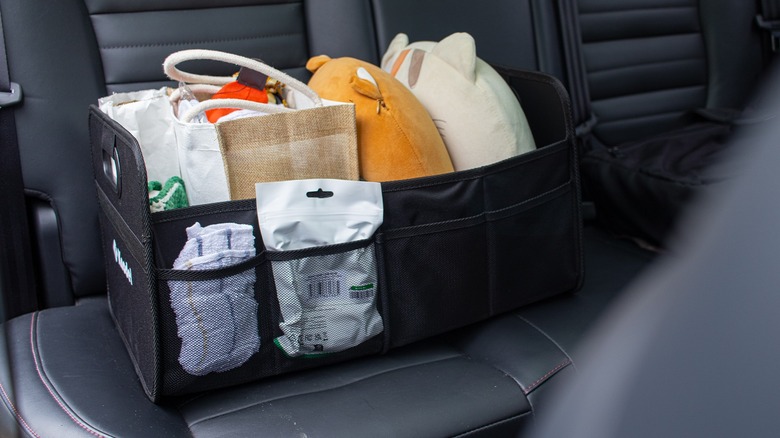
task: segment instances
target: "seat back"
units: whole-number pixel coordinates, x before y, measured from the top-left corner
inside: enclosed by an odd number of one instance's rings
[[[578,0],[584,57],[592,108],[599,121],[594,131],[597,138],[607,145],[614,145],[673,130],[690,123],[689,112],[694,109],[709,107],[739,108],[744,104],[761,70],[761,47],[759,34],[754,25],[755,3],[743,0]]]
[[[400,32],[406,33],[412,41],[438,41],[455,32],[468,32],[475,38],[478,56],[489,63],[521,69],[538,70],[563,78],[564,69],[555,3],[548,0],[485,0],[476,5],[473,1],[461,0],[430,0],[423,2],[412,0],[373,0],[377,38],[381,57],[394,36]]]
[[[155,87],[168,83],[162,71],[162,62],[169,53],[186,48],[203,48],[223,50],[261,59],[300,78],[306,78],[305,63],[311,55],[328,52],[337,57],[347,53],[378,62],[369,5],[363,0],[304,1],[300,0],[146,0],[130,2],[119,0],[3,0],[2,7],[11,80],[22,85],[25,101],[15,109],[24,182],[34,213],[34,243],[45,306],[72,304],[77,298],[105,292],[105,282],[87,128],[87,107],[108,93]],[[196,67],[207,73],[224,75],[232,73],[230,65],[204,64]]]

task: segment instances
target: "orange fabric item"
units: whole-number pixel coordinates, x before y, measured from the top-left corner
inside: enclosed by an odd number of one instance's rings
[[[347,57],[335,59],[322,55],[309,59],[307,69],[313,73],[308,85],[323,98],[340,102],[352,102],[355,106],[358,142],[358,151],[361,177],[368,181],[391,181],[453,172],[453,166],[443,141],[432,119],[419,101],[403,84],[386,72],[366,62]],[[361,78],[358,72],[362,68],[374,81]]]
[[[266,90],[261,90],[236,82],[230,82],[222,87],[219,91],[212,96],[212,99],[224,99],[231,98],[240,99],[262,103],[268,103],[268,95]],[[220,118],[237,110],[234,108],[219,108],[206,111],[206,115],[209,122],[216,123]]]
[[[394,64],[391,71],[390,72],[391,76],[396,77],[397,73],[404,61],[410,50],[411,49],[406,49],[399,55]]]

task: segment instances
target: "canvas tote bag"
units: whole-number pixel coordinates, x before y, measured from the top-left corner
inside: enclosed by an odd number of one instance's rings
[[[185,181],[192,205],[223,201],[255,198],[255,183],[300,179],[323,178],[357,180],[359,176],[355,111],[353,104],[323,100],[305,84],[257,60],[212,50],[184,50],[170,55],[164,62],[164,71],[171,79],[188,84],[222,85],[231,82],[234,78],[194,74],[178,70],[177,65],[186,61],[203,60],[220,61],[260,72],[285,84],[283,95],[289,107],[259,103],[236,99],[208,99],[197,104],[176,118],[175,124],[182,177]],[[215,123],[193,123],[192,119],[203,111],[215,108],[235,108],[252,110],[254,115],[246,117],[227,117]]]
[[[152,89],[114,94],[101,98],[98,102],[99,108],[111,118],[119,123],[131,134],[137,139],[143,153],[148,181],[158,181],[163,184],[170,178],[174,176],[180,176],[179,162],[173,124],[173,118],[166,87],[159,89]]]

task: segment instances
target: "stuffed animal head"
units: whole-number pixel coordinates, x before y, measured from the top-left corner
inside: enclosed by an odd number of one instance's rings
[[[535,144],[523,111],[509,86],[493,68],[476,56],[475,40],[468,33],[456,33],[438,42],[417,42],[410,44],[406,34],[398,34],[392,41],[382,60],[382,68],[409,88],[429,112],[441,134],[456,170],[463,170],[493,163],[535,149]]]
[[[406,87],[386,72],[371,64],[352,58],[332,59],[326,56],[317,56],[309,60],[307,67],[313,74],[308,85],[323,98],[334,101],[355,103],[361,177],[368,181],[387,181],[439,174],[454,171],[452,163],[437,129],[424,107]]]

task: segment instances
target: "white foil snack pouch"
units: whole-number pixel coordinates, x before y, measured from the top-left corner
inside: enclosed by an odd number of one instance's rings
[[[383,208],[381,187],[380,183],[326,179],[310,179],[264,183],[257,183],[256,188],[258,217],[262,238],[266,249],[273,251],[285,251],[350,242],[370,238],[383,221]]]
[[[378,283],[374,242],[338,252],[310,250],[298,257],[293,252],[289,258],[270,255],[282,320],[279,325],[284,334],[273,341],[289,357],[339,352],[358,345],[383,331],[382,319],[376,308]],[[382,223],[383,213],[381,186],[377,183],[315,179],[256,184],[257,204],[261,234],[267,250],[281,255],[288,251],[361,241],[370,238]]]

